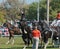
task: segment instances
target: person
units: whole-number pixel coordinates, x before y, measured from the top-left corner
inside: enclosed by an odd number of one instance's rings
[[[39,38],[41,38],[41,32],[37,29],[37,25],[36,27],[35,25],[34,30],[32,30],[33,42],[33,44],[32,49],[38,49],[39,42]]]
[[[60,11],[58,11],[57,14],[56,19],[52,22],[51,26],[57,26],[55,27],[59,26],[60,20]]]
[[[58,11],[57,14],[56,19],[59,20],[60,20],[60,11]]]

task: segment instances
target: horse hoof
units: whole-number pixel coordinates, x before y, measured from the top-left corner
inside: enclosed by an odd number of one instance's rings
[[[23,49],[25,49],[24,47]]]

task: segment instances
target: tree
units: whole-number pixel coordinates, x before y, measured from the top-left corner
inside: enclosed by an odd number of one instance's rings
[[[11,20],[20,19],[21,18],[21,14],[20,13],[22,12],[20,12],[22,8],[26,7],[25,6],[24,2],[26,1],[24,0],[5,0],[5,2],[3,1],[0,5],[0,22],[4,22],[5,20],[9,20],[13,19]],[[1,13],[2,13],[2,14],[1,15]]]
[[[43,0],[41,1],[40,2],[40,19],[42,19],[42,20],[47,18],[47,0]]]
[[[28,11],[27,18],[30,19],[37,19],[37,7],[38,3],[37,2],[33,2],[35,3],[30,4]],[[41,0],[39,6],[40,11],[39,9],[40,14],[39,12],[40,18],[41,19],[46,19],[46,0]]]
[[[27,14],[27,19],[37,19],[37,3],[34,3],[30,4]]]
[[[7,12],[7,16],[13,20],[21,17],[19,15],[21,10],[23,6],[23,1],[21,0],[7,0],[4,4],[4,8],[5,8]]]
[[[49,0],[50,2],[49,12],[50,10],[49,15],[50,20],[52,20],[56,17],[57,13],[57,11],[60,11],[60,0]],[[30,19],[36,19],[37,17],[37,2],[35,2],[31,4],[30,3],[29,8],[27,14],[27,18]],[[47,0],[41,0],[39,6],[40,11],[39,9],[40,20],[41,19],[46,19],[47,17]]]
[[[60,11],[60,0],[51,0],[50,5],[50,19],[54,18],[53,19],[56,17],[57,13],[57,11]]]
[[[0,25],[6,21],[5,17],[4,17],[6,14],[4,10],[0,10]]]

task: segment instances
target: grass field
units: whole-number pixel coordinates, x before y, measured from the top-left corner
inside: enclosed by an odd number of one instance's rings
[[[13,46],[10,42],[7,46],[6,43],[8,41],[8,37],[1,37],[0,40],[0,49],[23,49],[24,44],[21,37],[16,37],[14,38],[15,40],[15,42]],[[32,45],[30,45],[30,46],[25,49],[32,49]],[[50,47],[52,48],[48,47],[46,48],[49,49],[60,49],[58,48],[54,48]],[[38,49],[42,49],[44,48],[40,48]]]

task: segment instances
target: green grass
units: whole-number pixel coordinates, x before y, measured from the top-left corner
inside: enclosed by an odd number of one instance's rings
[[[23,49],[24,43],[25,42],[23,42],[21,37],[15,37],[14,40],[15,38],[15,42],[13,46],[10,42],[7,46],[6,43],[8,41],[8,37],[3,37],[1,38],[0,39],[0,49]],[[47,47],[47,49],[59,49],[57,48]],[[32,45],[30,45],[30,46],[25,49],[32,49]],[[44,49],[42,48],[38,47],[40,48],[38,49]],[[11,42],[12,42],[12,41],[11,40]]]

